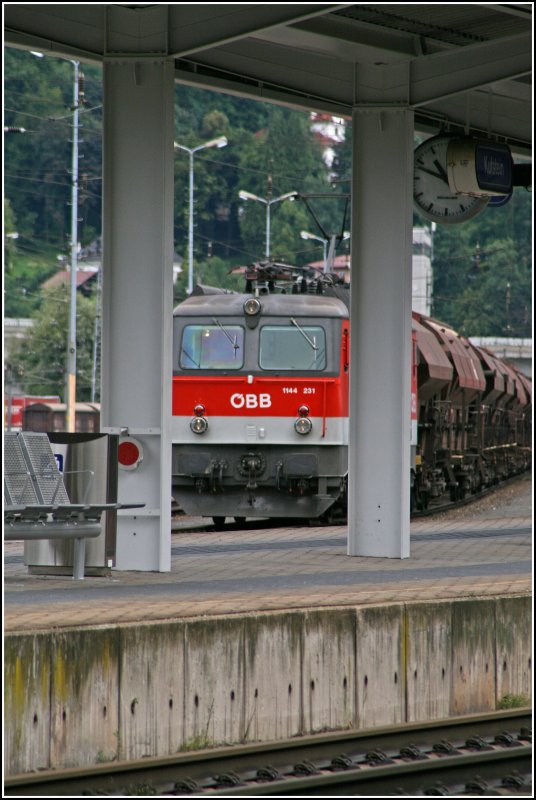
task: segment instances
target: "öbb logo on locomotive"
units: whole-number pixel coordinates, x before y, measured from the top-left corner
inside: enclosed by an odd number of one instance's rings
[[[234,409],[240,409],[244,407],[249,409],[262,408],[269,408],[271,405],[271,398],[270,394],[262,393],[258,395],[249,393],[247,394],[235,393],[230,396],[230,402]]]
[[[217,519],[250,517],[343,520],[346,514],[348,462],[348,410],[350,355],[349,287],[334,276],[267,262],[247,269],[245,294],[199,287],[174,310],[172,422],[172,494],[185,513]],[[409,489],[412,511],[463,499],[531,467],[532,382],[522,372],[484,348],[475,345],[438,320],[413,312],[412,325],[410,481]]]

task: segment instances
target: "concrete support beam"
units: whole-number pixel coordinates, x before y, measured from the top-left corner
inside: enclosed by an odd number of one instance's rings
[[[412,220],[413,112],[406,109],[392,109],[388,106],[382,109],[355,110],[353,117],[351,329],[348,550],[349,555],[405,558],[409,556],[411,311],[412,277]],[[361,85],[359,102],[368,102],[371,83]]]
[[[171,451],[170,445],[171,387],[173,208],[173,175],[174,171],[173,120],[174,95],[173,64],[171,60],[156,56],[108,58],[104,61],[103,312],[102,427],[104,432],[121,433],[124,429],[142,443],[144,459],[136,471],[119,471],[119,500],[124,503],[145,503],[143,510],[118,512],[116,569],[125,570],[170,571]]]

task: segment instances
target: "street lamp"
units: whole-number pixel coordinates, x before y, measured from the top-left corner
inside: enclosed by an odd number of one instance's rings
[[[251,200],[259,202],[266,206],[266,242],[265,255],[268,260],[270,256],[270,207],[276,203],[289,199],[295,199],[298,195],[297,191],[288,192],[274,199],[267,199],[259,197],[247,191],[241,190],[239,193],[239,198],[243,200]]]
[[[74,66],[73,92],[73,131],[72,156],[71,229],[71,260],[70,283],[69,324],[67,359],[66,404],[66,423],[68,432],[75,432],[76,377],[76,338],[77,276],[77,258],[78,240],[77,233],[78,211],[78,120],[79,98],[79,61],[64,58]],[[31,51],[36,57],[43,58],[43,54],[35,51]]]
[[[350,238],[350,232],[346,231],[341,235],[333,234],[327,239],[310,233],[303,230],[300,235],[304,239],[310,239],[317,240],[323,243],[324,257],[324,272],[326,273],[330,271],[330,267],[332,267],[335,253],[335,246],[337,242],[345,241]],[[329,255],[327,248],[330,244]]]
[[[194,154],[201,150],[213,147],[222,148],[226,146],[228,142],[227,138],[223,136],[215,139],[193,148],[189,148],[175,142],[173,147],[186,151],[189,155],[189,256],[188,294],[191,294],[193,290],[193,203],[194,181]]]
[[[319,241],[323,243],[323,250],[324,270],[325,274],[328,270],[327,253],[327,247],[329,243],[329,239],[324,238],[313,234],[306,231],[301,231],[300,235],[302,239],[307,240],[315,240]]]

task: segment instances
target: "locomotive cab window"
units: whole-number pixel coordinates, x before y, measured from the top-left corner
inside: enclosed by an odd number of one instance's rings
[[[244,360],[244,328],[237,325],[222,324],[215,320],[215,324],[196,324],[188,325],[184,328],[179,359],[179,364],[182,369],[193,370],[197,369],[206,370],[238,370],[242,368]]]
[[[325,332],[322,327],[299,323],[295,320],[291,320],[291,324],[279,325],[266,325],[262,327],[260,332],[259,363],[262,370],[293,371],[323,371],[326,367],[326,349]]]

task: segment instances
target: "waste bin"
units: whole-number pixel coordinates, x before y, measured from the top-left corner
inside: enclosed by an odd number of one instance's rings
[[[93,504],[117,502],[118,484],[118,436],[98,433],[71,433],[47,432],[71,502]],[[50,539],[52,540],[26,541],[24,545],[24,561],[31,574],[72,575],[74,545],[73,540]],[[117,511],[104,511],[101,519],[102,529],[100,536],[86,540],[85,574],[91,576],[107,575],[115,564]]]

